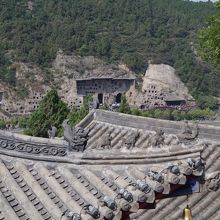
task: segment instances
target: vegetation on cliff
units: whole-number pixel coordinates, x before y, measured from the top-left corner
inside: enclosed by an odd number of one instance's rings
[[[69,124],[73,127],[83,119],[89,112],[89,107],[92,101],[92,97],[89,96],[85,98],[83,105],[80,109],[74,109],[71,111],[68,110],[66,105],[59,97],[55,90],[50,90],[41,102],[39,107],[37,111],[33,112],[30,117],[14,117],[8,120],[0,120],[0,129],[6,129],[10,124],[10,127],[17,127],[25,129],[25,134],[33,136],[48,137],[48,130],[51,129],[51,126],[55,126],[58,130],[57,136],[63,136],[63,131],[62,124],[65,119],[67,119]],[[155,118],[178,121],[183,120],[197,120],[212,119],[220,117],[220,113],[212,110],[207,106],[203,106],[204,108],[193,109],[186,111],[167,109],[154,109],[146,111],[142,111],[134,108],[130,108],[128,104],[125,96],[123,96],[120,107],[117,110],[117,112],[139,116]],[[107,110],[107,108],[103,107],[103,109]]]
[[[120,107],[117,110],[117,112],[129,114],[139,116],[155,118],[170,120],[178,121],[183,120],[202,120],[214,118],[218,116],[214,110],[216,110],[217,106],[215,104],[215,109],[213,104],[210,100],[210,105],[207,105],[207,103],[201,102],[204,105],[198,106],[201,108],[193,109],[187,111],[172,109],[153,109],[145,111],[140,110],[135,108],[130,108],[128,104],[125,96],[123,96],[122,99]]]
[[[80,110],[74,109],[70,112],[66,104],[62,101],[58,95],[56,90],[52,89],[54,90],[49,91],[47,94],[40,103],[39,108],[34,112],[33,112],[25,125],[28,128],[25,130],[25,134],[33,136],[44,137],[48,137],[48,131],[52,126],[56,127],[58,131],[57,136],[62,136],[63,135],[63,131],[62,124],[65,119],[67,119],[69,124],[72,126],[74,126],[84,118],[89,112],[89,104],[91,101],[91,97],[86,97],[83,105]],[[1,120],[0,122],[0,129],[1,127]]]
[[[0,66],[6,67],[4,71],[0,71],[0,79],[10,82],[16,81],[12,72],[8,73],[9,60],[18,61],[31,62],[44,67],[50,66],[56,55],[59,48],[66,53],[76,53],[82,55],[93,55],[101,58],[108,62],[124,62],[133,70],[137,72],[143,72],[149,60],[155,63],[162,63],[169,64],[176,68],[177,72],[192,94],[196,96],[205,94],[209,95],[218,94],[219,90],[220,78],[219,67],[215,68],[203,62],[196,57],[196,33],[205,23],[206,18],[209,14],[213,14],[216,10],[211,2],[201,3],[197,3],[189,1],[177,0],[123,0],[119,1],[115,0],[68,0],[64,1],[52,0],[34,0],[30,1],[24,0],[2,0],[0,10],[0,42],[4,59],[3,64],[0,61]]]
[[[66,104],[60,99],[56,91],[57,90],[50,90],[41,102],[38,109],[31,115],[28,121],[28,127],[25,133],[29,135],[36,136],[44,137],[48,137],[48,133],[47,131],[53,126],[55,126],[58,130],[58,134],[62,128],[62,122],[66,119],[68,114],[69,114],[69,111]]]
[[[15,71],[12,67],[11,69],[11,65],[12,63],[11,62],[5,54],[4,48],[3,50],[0,44],[0,80],[10,83],[11,85],[15,85],[16,81],[15,75]]]
[[[220,63],[220,17],[218,12],[218,15],[210,17],[208,21],[208,27],[205,28],[201,30],[201,32],[199,36],[200,38],[200,51],[202,56],[209,61],[213,62],[217,62]],[[216,4],[216,6],[219,10],[220,12],[220,2],[219,0]]]

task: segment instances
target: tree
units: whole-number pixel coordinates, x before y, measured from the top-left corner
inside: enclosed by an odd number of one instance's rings
[[[86,117],[86,116],[89,112],[89,106],[90,104],[93,100],[92,96],[86,96],[84,100],[83,105],[79,110],[75,109],[72,110],[69,114],[67,118],[69,122],[69,123],[71,126],[75,126],[78,123],[84,118]]]
[[[4,120],[0,119],[0,129],[4,129],[6,126],[6,124]]]
[[[200,96],[197,101],[198,101],[198,104],[199,108],[204,109],[208,108],[212,110],[217,110],[218,108],[218,103],[219,103],[218,99],[214,98],[215,97],[205,96]]]
[[[120,107],[117,109],[118,112],[130,114],[131,112],[131,110],[128,103],[127,102],[126,96],[122,96],[121,101]]]
[[[202,56],[206,59],[212,61],[220,61],[220,18],[216,16],[212,16],[211,18],[210,16],[208,23],[208,27],[201,30],[199,37],[200,41],[200,47]],[[220,2],[219,0],[216,4],[216,6],[219,10],[220,8]]]
[[[66,54],[87,55],[91,55],[103,59],[107,62],[116,63],[124,62],[130,68],[138,73],[144,73],[146,69],[149,60],[158,63],[165,63],[174,66],[181,79],[187,86],[193,96],[198,95],[202,92],[206,95],[213,95],[220,91],[219,85],[220,81],[219,76],[215,72],[219,71],[220,67],[214,67],[210,66],[211,70],[207,73],[206,68],[200,60],[196,59],[194,45],[189,44],[196,41],[195,33],[205,25],[206,17],[210,14],[215,14],[215,9],[212,2],[198,2],[178,0],[121,0],[123,1],[110,0],[95,1],[89,0],[66,0],[64,1],[46,0],[31,1],[34,2],[32,11],[27,10],[27,1],[1,0],[2,6],[0,9],[0,79],[15,85],[16,81],[15,71],[10,68],[12,62],[25,62],[40,65],[46,77],[47,71],[51,66],[59,48],[63,50]],[[218,91],[213,91],[216,87]]]
[[[53,90],[49,91],[42,101],[40,103],[39,107],[36,111],[32,113],[28,122],[28,129],[24,132],[29,135],[43,137],[47,137],[48,135],[47,131],[52,127],[50,126],[54,126],[58,129],[58,133],[62,128],[61,127],[62,123],[69,113],[69,111],[66,104],[60,99],[57,93],[57,91],[52,89]]]

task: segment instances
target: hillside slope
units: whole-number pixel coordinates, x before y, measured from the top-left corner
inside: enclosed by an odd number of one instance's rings
[[[130,68],[138,73],[143,73],[147,66],[149,60],[153,63],[163,63],[168,64],[174,67],[182,80],[187,86],[193,95],[196,96],[205,94],[209,95],[218,94],[220,89],[220,68],[213,67],[203,62],[197,57],[196,46],[196,33],[198,29],[205,25],[206,16],[215,12],[212,2],[202,3],[198,3],[180,0],[123,0],[119,1],[115,0],[68,0],[64,1],[54,0],[34,0],[30,1],[26,0],[2,0],[3,7],[0,8],[0,79],[12,84],[16,84],[14,68],[8,68],[11,62],[31,62],[44,68],[45,74],[47,68],[51,66],[52,62],[55,58],[58,50],[61,49],[67,54],[92,55],[103,59],[108,62],[122,62],[127,64]]]

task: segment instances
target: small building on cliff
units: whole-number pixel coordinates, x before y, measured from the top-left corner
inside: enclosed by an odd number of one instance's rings
[[[168,65],[160,64],[150,64],[145,74],[141,79],[142,83],[136,87],[137,82],[136,75],[124,65],[119,65],[107,64],[102,61],[91,56],[83,57],[73,55],[69,56],[60,51],[57,56],[50,71],[51,77],[53,77],[52,86],[57,88],[59,95],[67,104],[70,109],[79,108],[83,105],[83,101],[86,96],[90,95],[101,104],[110,105],[121,102],[121,96],[125,95],[130,106],[144,110],[147,109],[165,107],[184,108],[194,106],[195,102],[187,89],[176,74],[175,69]],[[39,107],[39,103],[50,89],[50,85],[44,82],[45,74],[39,67],[35,67],[22,63],[15,63],[16,70],[17,84],[16,88],[9,87],[1,81],[0,84],[1,90],[0,97],[1,109],[11,115],[18,115],[29,114],[34,111]],[[175,97],[175,100],[171,100],[171,97]]]

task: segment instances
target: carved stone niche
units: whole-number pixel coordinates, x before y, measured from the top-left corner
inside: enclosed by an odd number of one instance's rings
[[[3,92],[0,91],[0,104],[2,102],[3,98]]]

